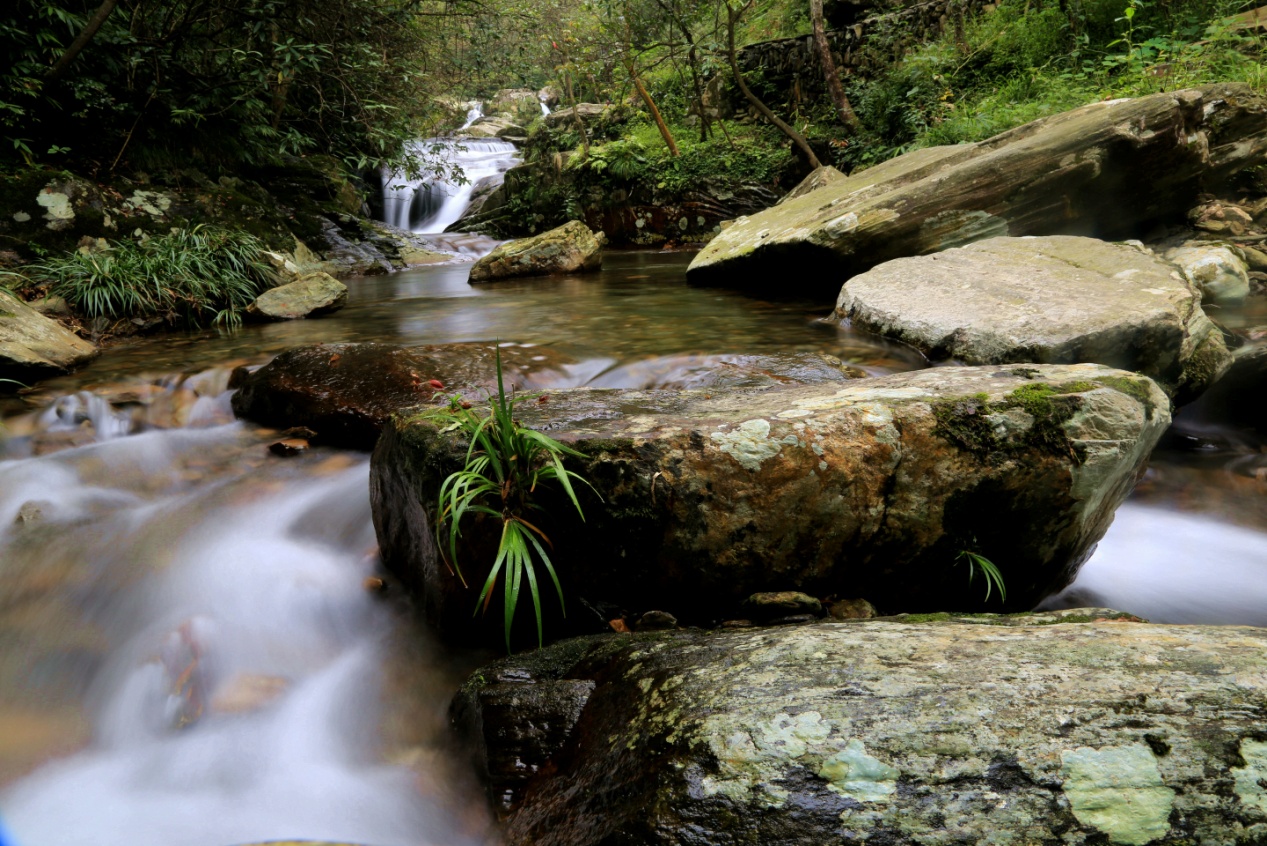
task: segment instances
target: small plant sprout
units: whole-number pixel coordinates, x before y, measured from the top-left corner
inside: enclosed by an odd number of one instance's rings
[[[540,483],[558,483],[583,521],[584,517],[572,482],[589,483],[561,463],[564,455],[578,456],[582,454],[534,430],[520,426],[513,416],[516,404],[526,398],[506,393],[499,348],[496,355],[497,394],[489,397],[488,412],[476,411],[458,395],[452,398],[447,405],[432,413],[443,424],[440,431],[461,433],[469,442],[463,468],[449,475],[441,485],[437,505],[436,538],[453,572],[466,584],[457,560],[457,548],[464,518],[481,514],[501,522],[501,532],[497,554],[479,595],[475,613],[487,612],[499,582],[502,586],[505,639],[508,652],[514,614],[525,584],[532,601],[537,625],[538,646],[543,643],[543,621],[537,563],[548,573],[565,614],[563,591],[547,550],[553,547],[548,537],[528,516],[543,509],[533,498]]]
[[[1001,601],[1006,603],[1006,590],[1002,575],[994,563],[980,554],[964,550],[959,553],[957,560],[963,560],[968,563],[969,571],[969,582],[971,583],[979,572],[984,577],[986,584],[985,601],[989,601],[993,589],[997,588]]]

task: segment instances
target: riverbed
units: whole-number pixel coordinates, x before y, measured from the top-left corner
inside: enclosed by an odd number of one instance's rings
[[[478,787],[449,742],[445,710],[457,680],[483,656],[440,652],[418,625],[405,597],[381,589],[367,491],[368,455],[320,448],[287,460],[267,452],[277,433],[231,419],[227,384],[233,367],[260,365],[287,347],[316,342],[377,341],[411,345],[466,342],[540,345],[567,362],[549,387],[680,387],[734,358],[761,353],[807,352],[830,356],[873,376],[927,366],[914,352],[821,320],[830,306],[780,297],[776,279],[767,298],[685,285],[686,252],[610,252],[601,273],[470,287],[465,262],[350,280],[349,305],[328,318],[135,340],[109,348],[90,366],[1,407],[9,434],[0,463],[0,810],[16,845],[203,844],[306,838],[405,846],[490,843],[494,829]],[[1107,604],[1159,622],[1267,624],[1267,475],[1260,442],[1216,427],[1169,439],[1075,585],[1051,604]]]

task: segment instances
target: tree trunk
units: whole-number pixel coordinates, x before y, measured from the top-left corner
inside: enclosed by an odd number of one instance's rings
[[[826,36],[823,17],[823,0],[810,0],[810,7],[813,37],[825,78],[828,91],[839,113],[842,122],[851,132],[857,129],[858,120],[845,93],[831,55],[830,46]]]
[[[627,71],[639,95],[647,106],[673,158],[679,156],[679,151],[674,139],[657,106],[641,81],[631,58],[626,58],[624,62]]]
[[[52,80],[60,78],[79,54],[89,43],[117,5],[119,0],[104,0],[78,36],[45,75],[45,79]]]
[[[727,4],[727,47],[729,63],[736,82],[746,99],[770,122],[787,135],[806,156],[811,167],[816,168],[820,167],[821,163],[803,135],[772,112],[749,88],[738,66],[734,33],[736,24],[745,11],[752,5],[751,1],[737,12]]]

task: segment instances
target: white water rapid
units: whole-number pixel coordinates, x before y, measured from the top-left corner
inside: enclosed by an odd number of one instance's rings
[[[461,169],[465,182],[429,178],[412,180],[391,172],[384,172],[383,205],[385,222],[404,230],[420,233],[440,233],[459,219],[470,203],[475,190],[490,190],[501,182],[504,172],[519,163],[516,147],[511,143],[494,138],[463,138],[460,134],[482,116],[482,110],[478,105],[467,114],[467,120],[454,139],[434,138],[411,142],[419,156],[444,158]]]
[[[1108,532],[1069,588],[1044,602],[1041,608],[1105,607],[1126,611],[1157,623],[1188,624],[1226,624],[1267,626],[1267,533],[1217,521],[1208,516],[1128,503],[1120,508]]]
[[[90,394],[60,400],[36,425],[45,432],[75,423],[100,428],[102,439],[53,454],[0,461],[0,638],[10,643],[0,663],[0,749],[10,761],[26,749],[15,730],[50,739],[27,767],[58,751],[61,755],[0,790],[0,813],[14,846],[212,846],[277,839],[339,840],[387,846],[475,846],[487,830],[478,792],[444,766],[443,702],[451,685],[414,658],[408,680],[386,698],[381,689],[393,683],[390,657],[421,637],[362,583],[374,570],[375,539],[369,513],[367,457],[328,451],[286,460],[269,457],[264,434],[204,412],[204,427],[148,431],[106,413]],[[225,391],[208,402],[227,412]]]

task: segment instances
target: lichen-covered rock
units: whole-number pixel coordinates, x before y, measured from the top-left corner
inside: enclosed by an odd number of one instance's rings
[[[739,602],[757,591],[800,590],[813,596],[865,597],[885,612],[986,608],[982,581],[971,582],[962,551],[977,552],[999,565],[1007,584],[1007,609],[1024,610],[1067,583],[1105,530],[1169,420],[1169,400],[1151,379],[1095,365],[943,368],[828,385],[685,391],[559,391],[545,403],[517,407],[515,417],[584,453],[569,465],[592,483],[598,495],[581,489],[584,524],[558,492],[539,491],[540,525],[556,543],[552,556],[566,592],[585,600],[567,607],[623,610],[627,620],[648,609],[665,610],[687,624],[739,617]],[[402,413],[388,424],[371,460],[371,500],[384,562],[421,596],[427,617],[449,638],[470,640],[477,593],[492,560],[487,533],[468,531],[458,555],[471,590],[463,587],[438,557],[432,521],[440,483],[462,464],[467,446],[426,419]]]
[[[473,265],[470,277],[472,283],[493,281],[510,277],[593,271],[602,267],[602,241],[584,224],[578,221],[570,222],[542,234],[501,244]]]
[[[483,669],[468,681],[453,704],[455,719],[490,762],[512,750],[501,742],[507,719],[530,724],[559,709],[549,691],[564,690],[569,719],[586,684],[594,685],[568,730],[516,748],[519,780],[486,766],[493,794],[508,797],[507,846],[677,846],[681,844],[884,844],[1008,844],[1012,846],[1233,844],[1255,846],[1267,841],[1267,743],[1261,739],[1267,712],[1267,630],[1244,627],[1168,627],[1116,620],[1114,613],[1093,609],[1016,619],[985,618],[974,622],[829,622],[788,628],[609,636],[567,642]],[[518,695],[522,706],[509,715],[480,707]]]
[[[466,392],[477,402],[496,387],[495,348],[486,344],[457,344],[408,347],[377,343],[315,344],[288,350],[245,378],[231,401],[235,415],[277,428],[306,427],[316,431],[319,442],[363,449],[372,448],[388,416],[400,410],[431,402],[436,396]],[[541,348],[506,347],[500,351],[507,389],[533,387],[536,373],[555,373],[560,361]]]
[[[294,281],[265,291],[247,308],[246,314],[250,319],[271,320],[287,320],[329,314],[342,308],[346,303],[348,290],[345,285],[324,272],[304,274]]]
[[[80,338],[53,320],[37,311],[6,291],[0,289],[0,378],[24,382],[67,371],[97,356],[97,349],[91,343]]]
[[[1260,163],[1267,154],[1267,99],[1242,85],[1218,85],[1129,99],[1100,102],[1030,123],[976,144],[920,149],[736,222],[706,246],[691,263],[687,276],[694,282],[729,287],[763,287],[773,278],[786,279],[786,267],[795,266],[803,288],[834,294],[846,278],[892,258],[924,254],[998,235],[1081,234],[1093,231],[1105,237],[1136,237],[1147,222],[1181,214],[1191,206],[1203,186],[1215,186],[1233,172]]]
[[[1142,249],[1083,237],[1051,236],[989,239],[932,255],[891,260],[849,280],[841,290],[834,315],[864,329],[908,343],[934,358],[954,358],[970,364],[1093,362],[1147,374],[1183,402],[1199,394],[1230,359],[1221,333],[1201,309],[1201,293],[1173,265]]]
[[[1166,252],[1166,258],[1181,268],[1190,281],[1200,290],[1205,301],[1220,305],[1240,305],[1249,294],[1250,290],[1247,265],[1232,247],[1222,244],[1202,244],[1198,242],[1185,245]]]

